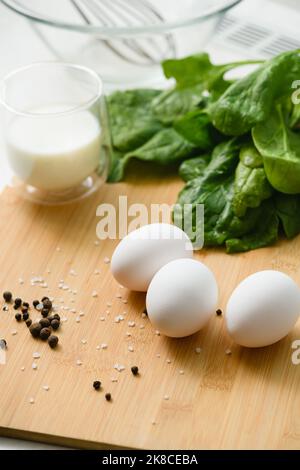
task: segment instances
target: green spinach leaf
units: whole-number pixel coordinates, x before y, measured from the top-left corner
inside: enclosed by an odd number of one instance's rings
[[[124,154],[115,154],[115,156],[109,178],[110,183],[119,181],[123,178],[125,169],[129,161],[134,158],[145,161],[153,162],[162,165],[166,165],[174,163],[192,155],[197,151],[197,147],[185,139],[172,128],[168,128],[162,130],[157,133],[148,141],[145,144],[131,152]]]
[[[179,174],[182,179],[186,182],[198,177],[203,176],[204,170],[206,169],[210,156],[206,154],[190,159],[184,160],[180,166],[179,169]]]
[[[288,238],[292,238],[300,233],[300,195],[289,195],[280,193],[276,193],[275,200],[277,214],[280,220],[286,236]]]
[[[283,193],[292,194],[300,193],[300,135],[288,128],[288,117],[284,111],[281,104],[277,104],[273,112],[265,122],[258,125],[252,130],[253,139],[256,147],[263,157],[265,172],[270,183],[274,188]]]
[[[290,92],[291,83],[299,77],[300,73],[300,56],[298,51],[292,51],[283,53],[261,65],[258,69],[245,77],[233,83],[217,101],[210,106],[210,113],[214,126],[219,130],[226,135],[235,136],[242,135],[248,132],[258,123],[262,123],[268,119],[277,100],[289,94]]]
[[[261,156],[253,145],[248,144],[242,147],[240,154],[240,161],[235,172],[234,193],[233,201],[232,203],[235,214],[240,217],[245,215],[247,210],[249,207],[254,208],[259,206],[262,201],[271,197],[273,190],[267,179],[263,165],[263,161]]]
[[[195,110],[188,113],[174,122],[174,129],[189,141],[195,144],[201,150],[207,150],[213,146],[216,142],[216,136],[208,115],[205,111],[199,110]]]
[[[162,125],[152,113],[151,104],[154,98],[160,95],[160,91],[150,89],[142,89],[138,90],[130,90],[122,92],[118,91],[110,95],[107,99],[112,137],[114,147],[120,151],[127,152],[132,150],[142,145],[161,129]]]

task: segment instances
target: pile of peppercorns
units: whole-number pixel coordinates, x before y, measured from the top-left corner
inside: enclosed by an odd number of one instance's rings
[[[10,303],[13,302],[13,308],[17,311],[14,318],[19,322],[23,320],[34,338],[39,338],[47,342],[51,348],[55,348],[59,341],[56,335],[52,334],[52,330],[56,331],[60,326],[60,316],[57,314],[50,315],[53,306],[51,300],[46,296],[40,300],[34,300],[32,304],[35,309],[41,313],[42,318],[38,322],[32,323],[30,316],[30,306],[28,302],[24,302],[21,298],[15,298],[14,300],[11,292],[7,291],[3,293],[3,297],[6,303]]]

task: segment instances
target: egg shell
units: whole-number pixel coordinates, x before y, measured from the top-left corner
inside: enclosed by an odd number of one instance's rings
[[[167,264],[156,273],[151,282],[146,297],[146,306],[149,318],[154,327],[166,336],[175,337],[184,337],[195,333],[204,327],[215,311],[218,299],[218,290],[217,283],[213,274],[208,267],[198,261],[190,259],[178,259]]]
[[[287,335],[291,330],[295,324],[299,316],[300,310],[300,290],[297,284],[286,274],[275,270],[264,270],[251,275],[242,281],[233,292],[227,304],[225,318],[228,332],[234,341],[240,345],[248,347],[262,347],[270,345],[278,341]]]
[[[164,265],[173,260],[180,258],[193,258],[193,247],[191,242],[187,235],[180,228],[169,224],[158,223],[143,226],[124,237],[114,251],[111,261],[111,271],[118,283],[134,291],[147,291],[149,285],[156,272]]]

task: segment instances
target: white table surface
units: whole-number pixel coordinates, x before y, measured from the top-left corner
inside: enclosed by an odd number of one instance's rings
[[[38,41],[26,21],[17,16],[2,5],[0,5],[0,79],[7,73],[15,68],[29,63],[35,60],[49,60],[53,59],[52,55],[47,50],[44,45]],[[0,450],[27,450],[62,449],[62,447],[48,445],[21,440],[2,438],[0,436]],[[0,191],[9,183],[11,175],[6,162],[5,155],[5,150],[3,142],[3,133],[1,130],[1,120],[0,123]],[[232,60],[230,55],[212,45],[208,48],[215,61]],[[294,5],[299,7],[299,0],[273,0],[273,2]]]

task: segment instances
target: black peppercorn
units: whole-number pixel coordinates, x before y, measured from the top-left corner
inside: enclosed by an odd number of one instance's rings
[[[131,366],[131,371],[134,376],[138,375],[139,370],[137,366],[133,366],[132,368]]]
[[[22,303],[22,299],[20,298],[16,298],[14,302],[14,307],[15,305],[18,309],[20,307]]]
[[[39,325],[40,324],[42,328],[49,328],[50,326],[50,322],[48,318],[43,318],[39,321]]]
[[[29,330],[32,336],[36,338],[39,337],[40,332],[42,328],[40,324],[38,323],[33,323],[29,328]]]
[[[30,313],[26,312],[25,313],[24,312],[22,316],[23,320],[23,321],[27,321],[29,318],[29,314]]]
[[[52,308],[52,302],[48,299],[50,298],[44,298],[46,299],[42,300],[43,305],[46,310],[47,308],[49,312]]]
[[[6,291],[3,293],[3,297],[6,303],[7,301],[8,303],[11,302],[12,298],[12,293],[10,291]]]
[[[60,318],[59,313],[58,315],[57,313],[53,315],[53,319],[55,319],[59,321],[60,321]]]
[[[217,309],[216,311],[216,315],[219,316],[223,315],[222,314],[222,310],[221,309]]]
[[[16,313],[15,316],[16,321],[20,322],[22,319],[22,315],[20,313]]]
[[[95,390],[99,390],[101,386],[101,382],[99,381],[94,381],[93,383],[93,387]]]
[[[40,332],[40,337],[42,340],[46,340],[50,337],[51,333],[51,329],[46,327],[44,328],[42,328]]]
[[[13,308],[15,309],[13,310],[18,310],[19,308],[19,306],[15,304],[14,304]]]
[[[23,302],[23,307],[29,309],[29,303],[27,302]]]
[[[34,308],[36,308],[39,303],[40,303],[39,300],[34,300],[33,303]]]
[[[43,308],[41,311],[41,315],[45,318],[49,315],[49,310],[47,308]]]
[[[48,343],[51,348],[55,348],[57,346],[58,342],[59,341],[57,336],[53,335],[51,335],[48,339]]]
[[[53,319],[51,322],[51,328],[52,326],[53,330],[57,330],[58,329],[60,325],[60,321],[56,319]]]
[[[27,319],[29,320],[25,320],[27,321],[25,322],[27,327],[29,328],[32,324],[32,320],[31,319]]]
[[[23,314],[28,313],[28,308],[24,307],[22,307],[21,311]]]
[[[111,394],[110,393],[106,393],[105,396],[106,401],[111,401]]]
[[[41,299],[42,304],[45,300],[49,300],[49,297],[45,296]]]

